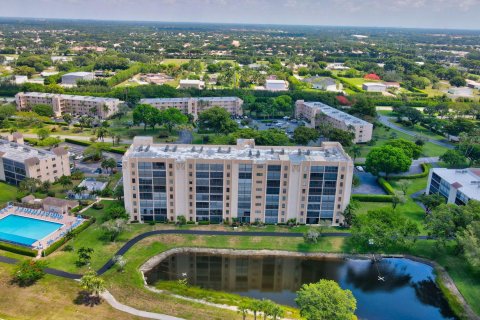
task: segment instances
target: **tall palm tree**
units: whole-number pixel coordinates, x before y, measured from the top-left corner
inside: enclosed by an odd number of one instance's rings
[[[350,147],[350,153],[353,159],[353,162],[355,162],[355,159],[361,155],[362,148],[361,147],[357,145],[352,145],[354,146]]]

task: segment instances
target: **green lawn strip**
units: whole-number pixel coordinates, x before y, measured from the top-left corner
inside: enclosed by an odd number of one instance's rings
[[[440,140],[445,140],[446,138],[433,132],[419,124],[416,124],[414,127],[406,126],[404,124],[396,122],[396,119],[389,119],[390,122],[398,126],[407,130],[416,132],[417,134],[421,136],[425,136],[429,138]]]
[[[4,204],[10,201],[15,201],[17,194],[18,191],[16,187],[5,183],[4,182],[0,182],[0,204]]]

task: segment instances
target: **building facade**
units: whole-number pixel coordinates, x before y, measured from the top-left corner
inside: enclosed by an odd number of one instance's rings
[[[243,100],[237,97],[203,97],[199,98],[151,98],[141,99],[139,103],[151,105],[160,110],[164,110],[168,108],[174,108],[178,109],[184,113],[193,115],[194,119],[198,119],[198,114],[213,107],[220,107],[226,110],[234,116],[243,114],[242,106],[243,104]]]
[[[238,140],[236,146],[192,145],[176,145],[154,144],[152,137],[136,137],[133,143],[123,157],[123,177],[125,197],[125,208],[129,212],[131,221],[175,221],[179,216],[183,216],[189,221],[232,222],[234,218],[239,221],[252,223],[259,221],[271,224],[284,223],[294,218],[298,223],[339,225],[343,223],[342,212],[349,203],[353,171],[353,162],[338,142],[324,142],[321,147],[257,147],[253,140]]]
[[[95,74],[91,72],[71,72],[73,73],[68,73],[62,76],[62,84],[67,85],[73,86],[77,84],[77,82],[82,80],[86,81],[90,81],[95,79]]]
[[[181,89],[187,89],[192,88],[196,89],[201,90],[205,88],[205,82],[200,80],[195,80],[183,79],[185,80],[180,80],[178,88]]]
[[[288,82],[284,80],[266,80],[265,86],[265,90],[270,91],[287,91],[288,89]]]
[[[456,169],[434,168],[430,170],[426,191],[429,194],[439,194],[444,197],[447,203],[453,203],[459,205],[464,205],[471,199],[480,201],[480,168]]]
[[[65,149],[60,147],[52,149],[52,151],[48,151],[34,148],[12,141],[0,139],[0,180],[10,184],[17,185],[26,178],[32,178],[37,179],[43,182],[45,181],[54,182],[63,175],[70,176],[70,167],[68,153]],[[22,141],[18,139],[14,141]]]
[[[356,117],[320,102],[306,102],[303,100],[296,101],[295,114],[295,118],[305,119],[307,122],[307,126],[314,128],[318,126],[322,121],[326,121],[332,124],[333,127],[346,131],[350,131],[355,134],[354,143],[364,143],[368,142],[372,139],[373,129],[373,124]]]
[[[56,117],[61,117],[65,112],[73,115],[88,115],[104,119],[111,117],[118,112],[118,107],[123,102],[115,98],[111,98],[84,96],[57,94],[36,92],[21,92],[16,94],[15,98],[16,100],[17,110],[28,110],[38,104],[44,104],[51,105]]]

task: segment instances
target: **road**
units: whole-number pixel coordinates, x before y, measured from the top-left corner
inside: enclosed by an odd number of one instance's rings
[[[384,116],[380,114],[378,119],[379,121],[380,122],[386,126],[406,134],[411,136],[413,137],[417,136],[421,136],[427,139],[427,141],[442,147],[449,149],[454,149],[455,147],[451,144],[445,141],[429,138],[424,135],[420,134],[417,132],[412,131],[399,126],[395,124],[390,121],[391,117]]]
[[[100,167],[100,162],[96,162],[92,163],[91,162],[85,163],[75,159],[74,163],[76,168],[85,173],[92,173],[96,169]],[[63,142],[58,145],[62,146],[67,147],[68,151],[73,153],[77,155],[82,155],[84,150],[86,149],[86,146],[82,146],[65,142]],[[108,158],[114,158],[117,162],[122,160],[122,155],[114,153],[107,152],[103,152],[103,155]]]

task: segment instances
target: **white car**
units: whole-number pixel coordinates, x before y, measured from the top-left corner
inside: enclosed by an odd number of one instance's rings
[[[360,172],[364,172],[364,168],[361,166],[356,166],[356,169]]]

